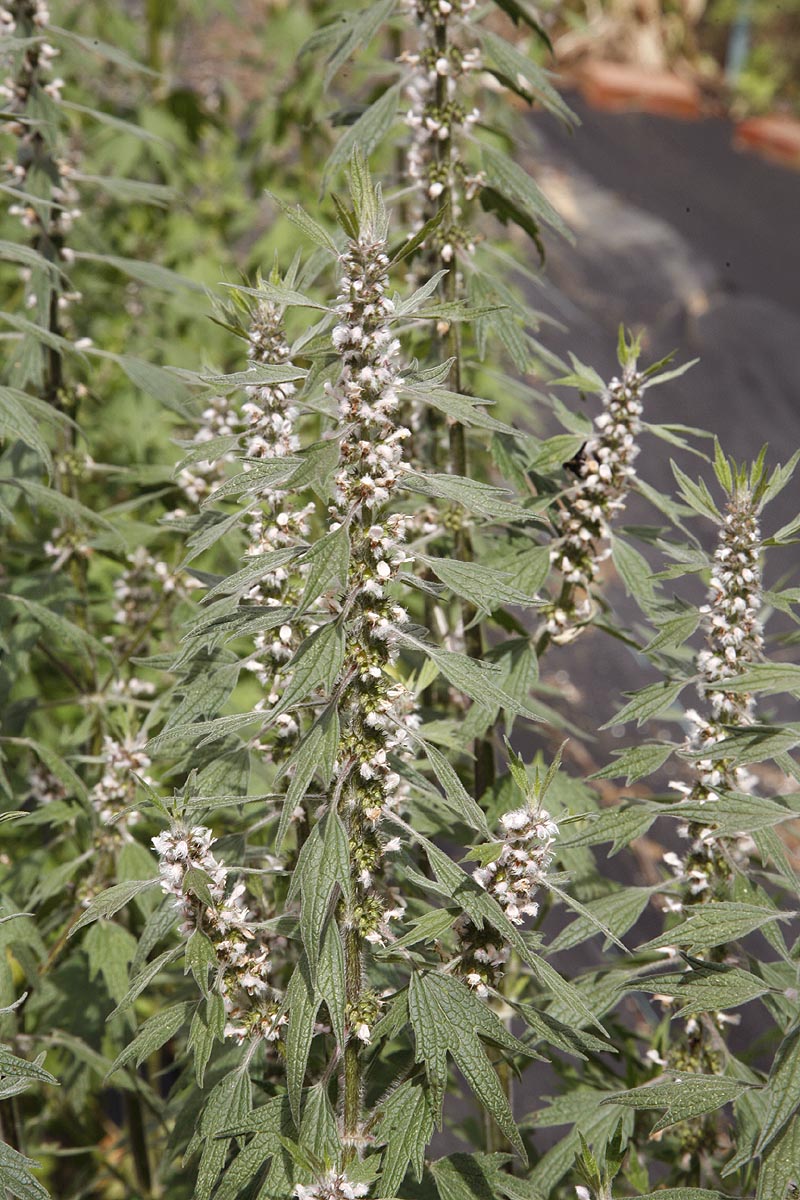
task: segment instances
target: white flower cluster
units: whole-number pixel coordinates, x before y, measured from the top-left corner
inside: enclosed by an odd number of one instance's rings
[[[233,461],[233,454],[220,454],[211,459],[196,461],[180,470],[176,482],[192,506],[196,506],[213,494],[225,479],[227,464]],[[192,439],[195,445],[200,446],[218,437],[231,436],[239,432],[240,418],[230,397],[220,395],[209,399],[201,415],[200,423]],[[185,516],[185,509],[176,509],[169,515],[174,518]]]
[[[247,388],[247,399],[241,410],[248,423],[246,454],[253,459],[283,458],[295,453],[301,446],[297,427],[299,411],[294,402],[295,386],[292,382],[256,384]],[[302,545],[310,533],[310,519],[316,509],[313,501],[296,510],[288,501],[286,491],[266,486],[261,493],[262,506],[250,520],[247,555],[251,557]],[[265,706],[276,704],[289,678],[283,669],[314,625],[308,619],[256,636],[254,654],[248,664],[265,690]],[[249,332],[250,361],[255,364],[284,365],[290,361],[291,351],[285,337],[282,308],[263,298],[253,311]],[[308,567],[292,563],[267,570],[247,595],[249,602],[274,607],[291,607],[299,603]],[[279,719],[279,736],[290,740],[298,731],[297,722],[289,713]]]
[[[65,800],[68,794],[65,787],[49,768],[42,764],[37,764],[32,770],[29,777],[29,795],[38,805],[45,805]]]
[[[126,559],[129,565],[114,582],[113,587],[115,605],[114,620],[133,633],[147,625],[153,615],[153,611],[161,596],[180,598],[203,585],[190,575],[175,575],[164,561],[158,560],[144,547],[140,547]]]
[[[394,421],[398,407],[399,343],[390,329],[395,307],[386,295],[388,260],[385,239],[363,236],[351,242],[342,259],[342,274],[333,343],[341,362],[340,378],[335,389],[341,423],[349,432],[342,442],[342,464],[335,477],[337,508],[332,511],[334,529],[351,514],[365,511],[379,518],[366,528],[353,522],[350,584],[358,594],[361,618],[351,653],[359,668],[351,720],[357,751],[357,772],[362,784],[362,813],[370,822],[377,822],[384,807],[393,805],[401,780],[388,758],[407,744],[408,729],[418,723],[407,689],[385,673],[395,654],[386,640],[392,629],[408,620],[406,610],[386,596],[386,587],[409,558],[403,547],[409,519],[398,512],[381,517],[379,513],[394,492],[404,467],[403,444],[410,431]],[[339,766],[352,768],[345,758]]]
[[[714,753],[714,747],[727,736],[726,726],[749,726],[755,721],[754,700],[749,693],[724,691],[724,681],[739,674],[761,657],[763,641],[761,620],[761,534],[751,494],[747,489],[738,489],[729,503],[715,550],[707,604],[701,608],[705,620],[706,646],[697,656],[699,694],[711,710],[710,720],[691,708],[685,714],[692,727],[687,749],[705,752],[694,762],[695,779],[691,785],[672,780],[672,788],[692,803],[712,803],[718,800],[720,791],[751,792],[757,780],[753,774]],[[685,857],[670,851],[663,859],[692,897],[708,892],[717,876],[727,877],[729,869],[717,838],[711,828],[683,827],[682,832],[693,840]],[[752,851],[752,842],[746,836],[726,843],[727,858],[743,856]],[[671,897],[666,902],[669,909],[680,910],[682,901]]]
[[[229,871],[212,853],[213,832],[204,826],[184,827],[177,826],[154,837],[152,843],[158,855],[162,891],[176,897],[176,904],[183,917],[182,932],[189,934],[200,928],[212,942],[219,964],[219,986],[227,1016],[224,1035],[242,1043],[248,1036],[276,1041],[287,1020],[273,999],[268,980],[270,963],[268,946],[251,925],[252,915],[244,903],[245,885],[239,882],[226,895]],[[212,905],[208,906],[183,890],[186,872],[192,868],[202,871],[207,876]]]
[[[146,782],[152,783],[147,771],[152,761],[143,749],[146,739],[143,735],[119,741],[107,735],[103,738],[103,768],[101,777],[90,793],[90,800],[101,821],[105,824],[114,823],[114,827],[124,834],[128,826],[136,823],[139,818],[135,812],[120,818],[120,812],[134,801],[136,788],[133,771]]]
[[[511,922],[517,925],[522,924],[524,916],[537,916],[539,905],[534,897],[554,859],[553,845],[558,835],[558,825],[544,808],[523,806],[502,815],[500,821],[503,831],[503,845],[497,858],[483,867],[474,868],[473,877],[499,904]],[[489,986],[493,985],[508,958],[508,947],[491,941],[494,935],[486,928],[480,930],[467,918],[462,918],[457,928],[462,948],[461,971],[467,983],[482,998],[488,995]]]
[[[438,252],[445,264],[451,262],[458,247],[465,246],[470,253],[474,248],[467,233],[459,227],[464,201],[472,198],[482,182],[482,176],[468,174],[460,150],[470,130],[480,118],[480,109],[463,101],[463,94],[468,90],[467,79],[482,69],[481,54],[475,46],[463,50],[459,43],[468,39],[469,15],[475,7],[475,0],[408,0],[406,7],[409,19],[417,34],[417,50],[403,54],[400,60],[410,68],[405,90],[408,107],[404,118],[412,133],[406,155],[406,173],[417,191],[412,213],[412,222],[419,228],[431,215],[444,195],[448,200],[447,224],[435,235]]]
[[[351,1182],[346,1175],[331,1169],[313,1184],[309,1185],[296,1184],[293,1194],[296,1200],[359,1200],[368,1194],[369,1188],[368,1184]]]
[[[639,453],[637,441],[641,426],[643,376],[633,362],[623,370],[622,378],[611,379],[602,397],[603,410],[594,420],[594,433],[587,441],[579,457],[577,482],[565,497],[555,522],[560,538],[551,551],[551,561],[563,575],[565,585],[559,598],[548,612],[547,628],[554,641],[569,641],[592,614],[590,590],[601,565],[610,555],[610,522],[625,506],[625,499],[635,473],[634,462]]]

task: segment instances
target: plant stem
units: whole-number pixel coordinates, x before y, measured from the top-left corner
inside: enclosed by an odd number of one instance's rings
[[[458,271],[457,240],[454,234],[455,217],[452,190],[452,130],[451,136],[436,142],[437,160],[446,171],[447,185],[443,194],[445,213],[443,228],[453,251],[446,282],[446,298],[450,303],[458,301]],[[475,738],[473,748],[475,761],[474,776],[474,794],[476,801],[493,785],[495,774],[494,753],[491,736]],[[461,610],[466,652],[471,659],[484,661],[484,636],[481,622],[475,620],[478,611],[468,601],[461,601]],[[451,421],[449,429],[449,451],[450,469],[453,474],[468,478],[469,468],[464,425]],[[452,321],[446,334],[449,356],[452,360],[448,383],[451,390],[458,393],[462,391],[461,340],[458,323]],[[455,535],[455,557],[464,562],[473,561],[474,553],[470,529],[460,523]],[[436,47],[438,55],[447,59],[448,52],[446,19],[436,23]],[[436,101],[439,112],[446,112],[448,101],[446,76],[438,75],[436,86]]]
[[[346,1152],[351,1159],[355,1153],[355,1144],[360,1131],[361,1093],[361,1073],[360,1050],[357,1038],[351,1033],[345,1045],[343,1059],[343,1132]],[[357,1005],[361,995],[363,966],[361,940],[355,928],[348,926],[344,932],[346,998],[348,1005]]]

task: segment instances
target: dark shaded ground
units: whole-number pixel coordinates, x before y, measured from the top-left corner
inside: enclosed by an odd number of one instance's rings
[[[661,419],[698,425],[720,435],[728,452],[743,458],[769,440],[775,456],[785,459],[800,439],[800,174],[735,151],[731,144],[731,125],[715,119],[685,124],[645,114],[611,115],[592,111],[575,96],[569,98],[583,124],[572,136],[551,121],[535,123],[543,138],[543,184],[576,228],[576,247],[550,239],[548,274],[568,303],[560,315],[570,328],[566,336],[547,339],[556,350],[570,348],[602,370],[612,368],[615,330],[620,322],[647,329],[648,354],[658,356],[675,348],[679,361],[698,356],[701,361],[687,376],[654,395]],[[789,494],[775,510],[776,520],[795,507]],[[668,484],[668,475],[659,471],[650,481]]]
[[[606,376],[614,372],[618,324],[644,329],[644,363],[676,350],[676,361],[700,360],[685,376],[649,393],[646,419],[701,427],[718,435],[725,450],[740,460],[754,456],[765,441],[770,444],[769,461],[786,461],[800,442],[800,174],[733,150],[730,125],[716,119],[687,124],[644,114],[611,114],[592,111],[577,96],[568,97],[583,125],[572,135],[552,120],[532,119],[539,146],[535,170],[542,187],[577,234],[574,246],[551,235],[547,240],[547,274],[554,288],[536,295],[534,303],[567,326],[565,331],[542,331],[547,345],[564,356],[569,349]],[[644,662],[604,635],[592,631],[564,655],[594,728],[610,718],[623,702],[622,693],[651,681]],[[652,437],[644,438],[637,468],[644,480],[666,492],[674,492],[670,457],[692,474],[711,474],[708,465]],[[766,533],[788,521],[799,509],[800,488],[789,486],[764,515]],[[625,515],[625,522],[660,523],[650,505],[633,502]],[[797,553],[790,547],[771,555],[772,574],[796,567]],[[635,609],[613,582],[609,595],[626,619],[635,620]],[[616,741],[607,734],[591,752],[602,764]],[[693,527],[704,540],[714,539],[711,524],[698,519]],[[547,662],[547,673],[556,671],[555,654]],[[711,442],[698,440],[696,445],[709,451]]]

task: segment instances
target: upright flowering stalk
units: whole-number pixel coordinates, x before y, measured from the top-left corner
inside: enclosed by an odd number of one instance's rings
[[[254,384],[248,387],[242,414],[246,421],[246,456],[255,461],[287,458],[301,449],[298,428],[299,411],[294,402],[295,386],[292,382]],[[304,545],[310,531],[310,520],[315,510],[314,502],[297,507],[280,487],[265,486],[260,495],[261,502],[249,523],[247,556],[256,556]],[[285,667],[305,636],[314,628],[312,620],[300,618],[292,622],[286,621],[276,630],[255,636],[255,652],[249,664],[264,689],[266,707],[277,704],[287,681]],[[248,335],[250,362],[257,365],[284,365],[289,363],[291,354],[285,331],[283,307],[268,298],[260,298],[251,314]],[[248,598],[251,602],[273,607],[291,608],[299,606],[308,569],[307,565],[287,563],[268,570],[249,591]],[[298,723],[290,712],[278,717],[278,738],[285,747],[298,733]]]
[[[63,287],[63,266],[72,261],[72,253],[66,245],[66,236],[80,213],[74,180],[74,165],[61,147],[58,115],[53,110],[60,103],[63,80],[53,75],[53,64],[58,52],[44,36],[51,17],[44,0],[12,0],[0,6],[0,56],[8,73],[0,86],[0,97],[12,119],[5,127],[16,139],[16,154],[3,162],[4,174],[12,190],[19,190],[20,198],[9,206],[10,215],[19,217],[29,237],[31,247],[41,256],[43,268],[27,266],[21,271],[26,284],[26,307],[34,312],[37,324],[54,335],[61,332],[61,312],[79,295]],[[42,385],[45,398],[55,405],[63,405],[60,350],[52,346],[43,346],[38,364],[32,359],[28,368],[35,383]]]
[[[707,645],[697,654],[698,692],[707,707],[707,716],[690,709],[685,715],[693,727],[688,748],[696,754],[693,784],[672,783],[691,804],[715,804],[723,793],[752,791],[756,779],[749,771],[714,752],[714,747],[736,729],[754,724],[756,702],[747,691],[726,690],[725,684],[762,658],[764,640],[761,621],[761,535],[758,518],[758,497],[747,475],[734,467],[725,474],[731,489],[725,512],[720,516],[720,529],[713,557],[708,601],[702,608]],[[740,839],[738,845],[719,841],[710,830],[695,823],[685,831],[692,839],[690,851],[683,857],[672,851],[664,859],[686,886],[691,902],[708,899],[729,883],[733,858],[752,847],[751,839]],[[682,907],[680,901],[671,901],[670,908]]]
[[[360,1137],[360,1042],[368,1040],[377,1012],[376,998],[364,984],[362,959],[365,943],[383,941],[388,919],[399,914],[396,900],[380,881],[384,845],[379,832],[382,817],[397,804],[401,781],[391,759],[406,747],[408,724],[415,725],[411,694],[392,674],[395,652],[389,639],[393,630],[407,620],[406,611],[387,594],[387,588],[408,556],[402,547],[408,518],[390,510],[404,465],[403,444],[410,432],[398,423],[399,344],[390,328],[395,309],[388,293],[387,221],[380,195],[368,184],[360,189],[356,215],[357,225],[340,260],[341,274],[332,341],[339,363],[339,379],[328,388],[337,404],[341,431],[340,463],[334,477],[335,503],[330,512],[333,533],[345,526],[350,540],[350,556],[341,621],[344,634],[344,664],[334,687],[341,730],[335,765],[335,804],[348,832],[352,898],[340,915],[346,957],[348,1031],[343,1066],[343,1134],[351,1144]]]
[[[572,640],[592,617],[593,605],[591,592],[601,565],[611,554],[611,523],[625,507],[626,497],[636,473],[633,465],[637,456],[646,377],[637,367],[637,348],[633,343],[620,354],[621,378],[614,377],[602,391],[602,412],[594,419],[594,430],[577,457],[577,482],[558,503],[553,520],[557,537],[551,550],[551,561],[562,577],[560,593],[548,609],[545,627],[540,634],[538,648],[541,653],[549,641],[564,642]]]
[[[418,229],[444,204],[446,217],[432,236],[431,248],[436,250],[443,265],[450,266],[460,246],[471,252],[474,238],[462,222],[465,201],[473,199],[482,182],[480,175],[470,173],[462,155],[467,134],[480,118],[480,109],[464,98],[471,92],[465,81],[482,69],[481,53],[471,42],[469,15],[475,7],[474,0],[406,0],[406,11],[416,39],[416,48],[400,57],[411,68],[404,88],[408,104],[405,117],[411,133],[406,155],[406,175],[416,191],[411,207],[412,224]]]

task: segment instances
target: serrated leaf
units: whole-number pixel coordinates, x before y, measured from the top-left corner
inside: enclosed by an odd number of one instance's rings
[[[157,878],[148,880],[135,880],[117,884],[112,886],[91,900],[86,909],[79,919],[72,927],[69,932],[69,936],[73,936],[78,930],[102,918],[109,918],[126,905],[136,896],[145,890],[155,886],[158,882]]]
[[[426,389],[413,386],[402,387],[403,394],[416,401],[422,406],[430,407],[465,426],[483,429],[515,439],[526,440],[530,435],[486,413],[481,406],[490,402],[474,397],[467,396],[440,388]],[[436,312],[427,311],[419,315],[432,319],[454,319],[454,313],[447,314],[440,305]]]
[[[308,566],[306,580],[300,604],[295,613],[295,618],[301,616],[319,596],[333,588],[337,583],[343,588],[347,583],[351,546],[347,524],[343,522],[338,529],[321,536],[303,557],[303,564]]]
[[[720,901],[713,904],[700,905],[690,908],[686,919],[682,923],[639,947],[640,951],[675,945],[698,949],[717,947],[742,938],[770,922],[790,919],[794,914],[774,910],[758,905],[732,901]]]
[[[666,1109],[665,1113],[653,1128],[651,1136],[672,1125],[715,1110],[734,1100],[753,1085],[741,1081],[722,1077],[686,1074],[678,1076],[673,1082],[655,1083],[612,1095],[601,1101],[604,1105],[617,1104],[637,1109]]]
[[[337,812],[329,811],[319,824],[315,826],[302,848],[293,875],[290,895],[294,895],[299,889],[301,897],[300,924],[302,941],[307,954],[311,978],[315,978],[325,924],[336,886],[346,895],[349,890],[350,863],[347,833]]]
[[[267,195],[278,205],[290,221],[318,246],[334,256],[338,256],[338,249],[333,238],[297,204],[293,205],[285,201],[271,191],[267,191]]]
[[[655,595],[652,581],[653,571],[646,559],[634,548],[616,535],[613,540],[612,559],[628,594],[634,598],[646,612],[651,608],[655,600]]]
[[[112,1076],[116,1071],[132,1062],[138,1067],[152,1054],[167,1042],[185,1025],[193,1005],[188,1002],[182,1002],[167,1007],[157,1012],[142,1025],[131,1042],[122,1050],[108,1070],[106,1078]]]
[[[508,493],[501,489],[460,476],[448,474],[423,474],[408,472],[402,476],[402,486],[421,494],[454,502],[494,523],[529,521],[540,521],[541,517],[537,512],[507,501]]]
[[[309,1053],[314,1034],[314,1026],[321,999],[312,982],[307,958],[305,955],[296,966],[288,985],[285,1002],[289,1017],[286,1039],[286,1068],[288,1093],[294,1120],[299,1123],[301,1096]]]
[[[366,159],[378,145],[382,143],[387,136],[396,118],[400,94],[400,84],[389,87],[377,100],[366,108],[359,118],[349,126],[339,139],[325,166],[320,187],[323,194],[326,190],[331,177],[340,169],[349,163],[357,147]]]
[[[774,1200],[779,1197],[783,1200],[788,1194],[789,1185],[800,1181],[800,1117],[796,1117],[788,1123],[763,1155],[758,1175],[756,1200]]]
[[[333,621],[319,627],[306,638],[285,668],[290,677],[279,702],[268,714],[268,720],[272,721],[320,687],[329,693],[332,689],[344,662],[345,644],[344,632],[338,621]]]
[[[760,1155],[774,1140],[791,1118],[796,1117],[800,1103],[800,1028],[794,1028],[786,1037],[777,1050],[764,1093],[767,1103],[767,1109],[763,1120],[760,1137],[755,1152]]]
[[[701,968],[692,971],[683,976],[675,993],[675,1000],[681,1007],[675,1014],[676,1018],[709,1012],[724,1011],[752,1001],[770,990],[769,985],[748,971],[737,967],[721,971],[705,971]]]
[[[716,690],[720,689],[736,693],[749,692],[769,695],[785,692],[795,695],[800,695],[800,665],[791,663],[755,663],[740,675],[725,679],[718,684],[706,684],[706,686]]]
[[[109,994],[114,1001],[119,1002],[128,987],[128,967],[133,959],[136,949],[136,940],[130,932],[121,926],[102,919],[92,925],[83,943],[88,955],[90,979],[94,978],[101,973]]]
[[[340,1050],[344,1048],[345,1032],[345,1007],[346,987],[344,953],[339,929],[335,922],[331,920],[327,924],[323,938],[318,965],[316,982],[320,997],[327,1006],[333,1030]]]
[[[436,972],[415,973],[411,977],[409,995],[409,1013],[416,1044],[416,1062],[424,1064],[431,1088],[431,1104],[434,1112],[440,1109],[447,1078],[447,1054],[451,1054],[476,1096],[523,1159],[527,1160],[525,1150],[507,1100],[479,1040],[483,1038],[513,1053],[528,1053],[524,1046],[508,1032],[490,1009],[459,980]]]
[[[709,518],[717,524],[721,524],[722,518],[707,487],[702,479],[695,483],[671,460],[671,466],[679,487],[682,499],[696,512]]]
[[[609,721],[600,728],[606,729],[618,724],[624,724],[635,718],[639,727],[648,719],[661,713],[672,705],[690,681],[686,680],[671,682],[665,680],[656,682],[635,693],[630,701]]]
[[[376,1130],[376,1141],[387,1143],[383,1156],[381,1179],[381,1194],[392,1196],[398,1193],[406,1172],[410,1168],[418,1181],[422,1178],[425,1150],[433,1135],[434,1127],[434,1117],[426,1088],[420,1080],[408,1080],[395,1089],[381,1106],[379,1123]]]
[[[417,555],[415,560],[427,566],[452,592],[468,600],[478,610],[487,614],[505,605],[529,606],[535,602],[533,598],[515,586],[508,572],[474,562],[423,555]]]
[[[483,811],[477,803],[467,792],[453,767],[441,752],[434,746],[420,739],[420,744],[445,794],[445,798],[452,809],[474,829],[487,839],[492,837]]]
[[[559,214],[530,176],[513,160],[493,147],[485,144],[482,148],[483,167],[488,185],[493,188],[502,196],[517,204],[528,214],[536,220],[542,220],[568,241],[573,241],[572,235]]]
[[[651,775],[663,765],[677,747],[671,744],[652,744],[646,743],[639,746],[633,746],[623,752],[610,764],[601,770],[592,774],[589,779],[611,779],[625,776],[625,781],[627,786],[639,779]]]
[[[109,266],[146,286],[174,293],[186,290],[203,291],[202,285],[158,264],[150,262],[110,255],[103,255],[83,251],[75,253],[77,258]],[[106,182],[110,186],[115,183],[130,188],[131,181],[100,180],[94,177],[93,182],[98,183]],[[167,195],[161,195],[161,203],[173,199],[172,189],[164,189]],[[152,190],[152,185],[143,185],[142,188]],[[133,196],[140,202],[142,197]]]
[[[510,42],[486,30],[479,30],[479,37],[484,49],[486,65],[504,83],[529,102],[538,101],[543,108],[559,118],[568,126],[578,123],[577,118],[551,83],[547,73],[537,63],[521,52]]]
[[[622,937],[638,920],[648,903],[653,891],[651,887],[628,887],[599,899],[588,902],[585,906],[587,913],[571,923],[554,939],[549,948],[552,953],[570,948],[600,933],[597,923],[607,927],[618,937]]]

